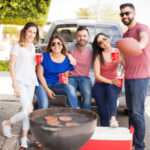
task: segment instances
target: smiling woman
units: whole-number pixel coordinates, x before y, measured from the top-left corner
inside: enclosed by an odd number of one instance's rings
[[[69,71],[73,70],[74,68],[70,63],[68,56],[68,52],[64,41],[60,36],[56,35],[55,35],[50,38],[46,48],[43,54],[43,62],[39,65],[38,66],[38,76],[40,83],[40,85],[36,87],[36,94],[38,102],[38,107],[41,108],[48,108],[49,106],[49,98],[51,99],[55,99],[55,96],[58,95],[66,95],[68,98],[68,105],[73,108],[77,108],[78,104],[77,103],[78,101],[76,93],[73,87],[68,84],[68,77]],[[63,79],[65,80],[61,80],[62,73],[65,78]]]
[[[35,67],[36,65],[34,57],[35,57],[35,48],[33,43],[39,43],[39,32],[38,28],[36,24],[32,22],[28,22],[23,28],[21,31],[20,35],[19,42],[14,44],[11,49],[10,56],[9,66],[11,78],[12,78],[12,85],[14,89],[14,96],[18,97],[19,98],[22,109],[21,111],[14,115],[8,120],[3,121],[2,124],[2,131],[4,136],[6,137],[10,137],[12,136],[11,132],[11,128],[12,124],[14,124],[20,121],[23,121],[23,132],[21,140],[21,147],[26,148],[28,148],[28,143],[27,136],[29,128],[29,120],[28,116],[32,111],[33,105],[32,107],[32,102],[34,93],[35,85],[38,85],[37,78],[35,72]]]

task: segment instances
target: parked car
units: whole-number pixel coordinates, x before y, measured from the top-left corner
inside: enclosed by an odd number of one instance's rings
[[[61,35],[64,39],[66,43],[69,43],[75,41],[76,33],[77,28],[80,26],[84,26],[89,29],[90,38],[89,43],[92,43],[94,38],[96,34],[100,32],[104,32],[110,39],[111,43],[113,47],[116,47],[115,42],[122,37],[123,30],[119,24],[119,23],[107,21],[108,22],[104,21],[86,20],[60,20],[62,21],[57,21],[53,22],[45,38],[41,40],[41,48],[43,49],[46,45],[47,44],[50,37],[55,34]]]
[[[72,42],[76,42],[76,32],[78,27],[80,26],[84,26],[89,29],[90,38],[89,42],[90,44],[93,42],[94,38],[97,33],[102,32],[106,34],[109,38],[112,46],[115,47],[116,47],[116,41],[122,37],[123,31],[119,23],[115,22],[108,21],[104,21],[86,20],[62,20],[60,21],[56,21],[51,24],[50,28],[47,33],[45,38],[41,40],[40,48],[43,50],[46,46],[50,37],[55,34],[59,35],[63,37],[66,43],[66,44]],[[94,75],[93,70],[91,67],[90,76],[92,83],[94,83]],[[118,72],[119,73],[121,72],[122,66],[120,65]],[[122,92],[123,94],[124,92],[124,86]],[[125,103],[124,104],[125,106]]]

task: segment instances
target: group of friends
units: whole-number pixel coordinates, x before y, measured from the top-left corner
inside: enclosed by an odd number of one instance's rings
[[[28,147],[28,140],[27,135],[30,127],[29,122],[29,115],[33,110],[32,100],[33,102],[34,92],[37,97],[39,109],[50,107],[50,100],[55,99],[55,95],[66,95],[68,99],[68,104],[70,107],[79,109],[79,101],[76,92],[78,88],[81,92],[82,98],[81,108],[84,109],[90,110],[92,96],[94,97],[99,113],[101,126],[105,126],[118,127],[118,121],[116,120],[117,112],[117,98],[121,91],[121,87],[118,87],[119,82],[116,78],[117,76],[117,72],[120,62],[124,68],[122,71],[121,77],[125,78],[125,95],[129,118],[129,126],[132,125],[135,131],[133,137],[133,145],[136,150],[144,150],[145,145],[144,141],[145,129],[144,104],[149,83],[150,73],[150,32],[147,26],[136,21],[135,16],[136,15],[134,5],[130,3],[127,3],[120,5],[120,14],[122,22],[129,28],[123,35],[123,38],[133,38],[137,40],[142,50],[142,54],[138,56],[124,56],[117,49],[112,47],[109,39],[107,35],[103,33],[98,33],[95,37],[92,45],[88,44],[90,34],[86,27],[78,27],[76,34],[76,42],[66,45],[62,37],[54,35],[50,38],[46,48],[44,49],[42,64],[36,65],[35,56],[35,44],[39,47],[39,30],[37,25],[32,22],[27,23],[21,31],[20,34],[19,42],[13,45],[11,50],[9,67],[15,96],[20,98],[20,103],[23,109],[9,119],[2,122],[2,131],[4,136],[11,137],[11,126],[19,121],[23,120],[23,131],[21,139],[21,147],[26,148]],[[95,82],[93,86],[92,85],[89,75],[91,64],[93,64],[95,78]],[[118,51],[119,53],[119,61],[113,61],[111,55],[112,51]],[[59,81],[59,73],[66,73],[67,77],[64,84]],[[35,70],[37,66],[37,75]]]

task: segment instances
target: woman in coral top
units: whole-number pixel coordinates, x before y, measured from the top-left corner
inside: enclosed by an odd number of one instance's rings
[[[93,61],[94,65],[95,83],[93,89],[93,95],[95,99],[96,103],[98,107],[100,118],[100,124],[103,126],[118,127],[118,121],[116,120],[117,110],[117,98],[121,91],[121,87],[118,87],[120,83],[120,81],[116,78],[119,65],[119,61],[120,62],[124,65],[123,57],[122,57],[117,49],[111,47],[110,41],[108,37],[108,36],[103,33],[98,33],[100,34],[97,34],[94,40],[92,45],[93,49]],[[118,51],[119,55],[119,60],[115,62],[112,58],[112,52],[115,52],[113,51]],[[121,75],[121,77],[124,77],[124,70],[123,68]]]

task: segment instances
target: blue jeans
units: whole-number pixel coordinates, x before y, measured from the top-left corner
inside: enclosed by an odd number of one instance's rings
[[[145,133],[145,120],[144,113],[145,109],[144,106],[145,100],[147,93],[147,91],[149,83],[149,78],[145,78],[147,79],[126,79],[125,82],[125,88],[126,102],[128,110],[129,118],[129,126],[132,125],[133,125],[134,129],[133,144],[135,145],[135,149],[138,150],[144,150],[145,145],[144,141]]]
[[[92,93],[92,84],[90,78],[85,76],[70,76],[69,79],[69,84],[71,84],[77,92],[77,89],[79,89],[81,93],[83,99],[82,101],[81,108],[89,110],[91,109],[91,105]]]
[[[110,117],[112,116],[116,116],[117,114],[117,98],[121,91],[121,88],[117,87],[118,86],[102,83],[96,82],[93,87],[93,97],[95,98],[96,104],[98,107],[99,114],[100,116],[100,122],[101,126],[109,126]]]
[[[68,103],[70,107],[75,108],[79,107],[78,106],[78,98],[74,89],[71,85],[62,83],[55,83],[57,84],[52,84],[47,86],[57,95],[66,95],[68,99]],[[36,86],[35,93],[37,97],[38,103],[38,107],[39,109],[44,108],[48,108],[50,104],[49,99],[47,93],[41,84],[38,86]]]

